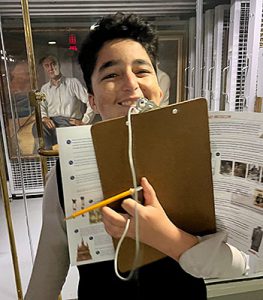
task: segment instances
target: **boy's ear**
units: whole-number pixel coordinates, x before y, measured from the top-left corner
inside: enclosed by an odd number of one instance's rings
[[[97,109],[96,103],[95,102],[94,95],[90,94],[89,95],[88,97],[89,103],[92,109],[95,113],[99,113]]]

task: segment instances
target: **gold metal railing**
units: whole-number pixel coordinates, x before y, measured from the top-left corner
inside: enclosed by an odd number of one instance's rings
[[[38,136],[39,140],[39,144],[40,148],[44,149],[44,141],[42,131],[42,122],[37,119],[40,117],[40,109],[39,105],[33,105],[40,101],[40,96],[36,94],[38,88],[36,70],[34,51],[33,45],[31,25],[29,11],[28,0],[21,0],[23,19],[25,38],[25,42],[27,53],[30,81],[31,91],[29,94],[30,103],[35,107],[36,123]],[[48,171],[46,157],[40,155],[40,159],[43,181],[45,186],[46,175]]]
[[[25,36],[25,41],[27,52],[30,80],[31,90],[32,90],[29,94],[30,102],[35,108],[36,123],[39,140],[40,149],[39,150],[41,165],[42,174],[44,185],[45,185],[46,174],[48,173],[46,156],[57,156],[59,151],[49,150],[44,150],[44,141],[43,136],[41,115],[39,102],[43,100],[43,95],[37,91],[37,80],[35,63],[34,56],[32,37],[30,19],[28,5],[28,0],[21,0],[22,11],[23,15],[24,28]],[[4,155],[4,150],[2,138],[0,138],[0,180],[3,199],[7,223],[10,245],[12,258],[16,284],[18,300],[23,300],[23,295],[18,260],[17,252],[11,214],[10,203],[7,184],[6,163]],[[59,295],[58,300],[62,299],[61,295]]]
[[[42,121],[40,107],[40,102],[44,100],[44,96],[42,93],[38,92],[36,71],[34,51],[33,47],[32,34],[30,19],[29,9],[28,4],[28,0],[21,0],[22,9],[24,26],[26,47],[28,60],[30,78],[31,88],[31,92],[29,93],[29,97],[31,105],[35,107],[35,115],[36,125],[40,149],[39,147],[38,153],[40,154],[40,158],[42,174],[43,182],[45,187],[46,181],[46,176],[48,171],[47,162],[47,156],[57,156],[59,152],[51,150],[45,150],[45,145],[43,135]],[[58,300],[62,299],[61,294],[58,298]]]
[[[28,0],[21,0],[21,4],[23,17],[25,37],[25,42],[27,53],[30,81],[31,90],[29,93],[29,99],[32,107],[34,106],[36,125],[39,142],[39,147],[38,153],[40,156],[42,175],[44,186],[46,182],[46,175],[48,171],[47,164],[47,156],[58,156],[58,150],[45,150],[45,147],[43,135],[42,121],[40,107],[40,102],[44,100],[44,95],[38,91],[37,84],[36,68],[35,63],[31,28],[30,17],[29,13]],[[7,183],[6,164],[4,153],[3,142],[1,137],[0,139],[0,181],[8,229],[9,238],[16,284],[18,300],[23,300],[23,295],[18,260],[17,252],[11,214]],[[59,295],[58,300],[62,299],[61,295]]]
[[[16,284],[18,298],[19,300],[23,300],[23,296],[22,289],[21,280],[20,276],[18,260],[16,247],[13,227],[12,222],[10,206],[10,202],[8,192],[7,181],[6,170],[5,168],[6,164],[4,156],[3,143],[2,138],[0,138],[0,174],[1,182],[2,194],[4,205],[7,223],[9,238],[10,245],[12,258]]]

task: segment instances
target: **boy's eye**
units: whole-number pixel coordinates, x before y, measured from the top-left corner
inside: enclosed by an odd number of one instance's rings
[[[117,77],[117,74],[113,73],[109,74],[108,74],[103,77],[102,80],[106,79],[113,78]]]
[[[139,70],[135,73],[139,74],[143,74],[146,73],[147,74],[152,73],[148,70],[146,69],[143,69]]]

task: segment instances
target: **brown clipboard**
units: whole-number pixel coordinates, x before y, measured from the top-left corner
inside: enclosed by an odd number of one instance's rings
[[[197,235],[213,233],[216,229],[212,177],[210,142],[209,135],[207,101],[203,98],[197,98],[139,114],[132,115],[133,154],[138,184],[139,186],[141,177],[145,176],[153,186],[160,202],[172,222],[185,231]],[[104,197],[106,198],[121,192],[133,186],[128,157],[128,134],[127,117],[119,118],[100,122],[93,125],[91,131]],[[119,270],[125,272],[132,268],[135,252],[135,241],[127,237],[123,243],[119,255]],[[160,259],[166,255],[150,247],[141,243],[140,250],[140,259],[138,267]],[[117,210],[120,203],[115,202],[115,207]]]

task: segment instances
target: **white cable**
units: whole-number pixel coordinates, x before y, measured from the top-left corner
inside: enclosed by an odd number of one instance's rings
[[[127,277],[124,277],[119,273],[118,268],[118,257],[121,246],[129,228],[130,223],[130,219],[127,220],[124,231],[117,245],[115,253],[114,264],[114,269],[117,276],[119,278],[122,280],[127,281],[131,279],[132,278],[136,268],[137,263],[139,256],[139,250],[140,246],[139,239],[139,226],[138,217],[137,204],[135,206],[135,216],[134,214],[135,222],[135,254],[133,262],[133,265]],[[138,189],[136,177],[136,173],[134,164],[133,155],[133,148],[132,133],[131,118],[132,112],[136,108],[131,106],[128,112],[128,119],[127,123],[128,127],[128,154],[130,167],[132,175],[133,186],[134,190],[134,199],[137,203],[138,201]]]

